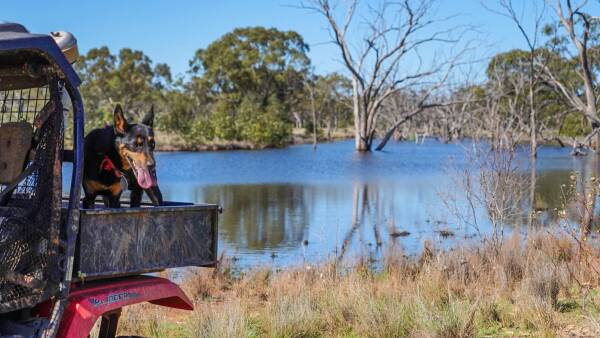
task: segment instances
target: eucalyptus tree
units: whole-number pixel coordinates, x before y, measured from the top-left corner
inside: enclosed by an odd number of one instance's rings
[[[169,88],[172,79],[169,67],[165,64],[159,64],[154,65],[150,58],[142,52],[126,48],[121,49],[117,55],[112,54],[107,46],[89,50],[75,66],[83,81],[81,91],[85,99],[88,126],[95,127],[112,120],[112,113],[114,104],[120,102],[129,111],[141,114],[150,108],[151,104],[157,103]]]
[[[213,42],[206,49],[199,49],[190,63],[192,81],[196,83],[198,88],[206,88],[210,91],[211,110],[208,122],[216,138],[228,140],[245,140],[264,145],[282,145],[291,134],[292,122],[291,112],[296,111],[301,103],[305,92],[304,83],[310,67],[310,61],[307,55],[309,48],[300,35],[293,31],[281,31],[274,28],[250,27],[236,29]]]
[[[324,76],[320,76],[317,85],[321,109],[320,108],[321,123],[325,126],[327,133],[327,138],[331,139],[333,133],[336,129],[346,127],[352,124],[353,120],[352,115],[352,88],[351,81],[346,77],[337,73],[332,73]]]

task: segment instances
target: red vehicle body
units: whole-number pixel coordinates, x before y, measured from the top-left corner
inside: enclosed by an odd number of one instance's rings
[[[147,276],[137,276],[121,279],[111,279],[82,284],[76,284],[71,287],[67,305],[62,318],[58,332],[58,337],[73,338],[83,338],[88,337],[89,333],[97,320],[101,317],[100,337],[115,337],[119,317],[122,308],[129,305],[145,302],[182,310],[193,310],[193,304],[178,286],[172,282],[163,278]],[[54,305],[50,300],[34,308],[34,315],[42,317],[50,317]]]

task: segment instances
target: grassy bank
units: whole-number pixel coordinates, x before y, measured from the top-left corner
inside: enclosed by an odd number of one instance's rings
[[[232,150],[248,150],[269,148],[267,146],[254,144],[246,141],[236,141],[218,140],[201,143],[191,143],[184,140],[181,136],[174,133],[168,133],[157,131],[157,150],[166,152],[179,151],[209,151]],[[353,138],[354,136],[352,129],[337,129],[329,135],[319,135],[318,142],[320,143]],[[303,128],[295,128],[288,143],[289,145],[298,144],[308,144],[313,142],[313,137],[310,132]]]
[[[196,310],[190,314],[143,305],[125,311],[119,334],[140,334],[155,337],[437,337],[512,336],[561,336],[565,335],[596,336],[600,335],[600,254],[599,249],[566,233],[559,235],[541,232],[524,239],[515,234],[500,247],[485,245],[474,248],[460,248],[440,253],[428,245],[418,259],[406,259],[401,252],[390,252],[382,269],[373,269],[360,261],[350,269],[341,269],[334,264],[301,267],[275,273],[267,269],[253,271],[241,276],[231,276],[223,265],[219,271],[199,271],[185,280],[183,287],[196,303]]]

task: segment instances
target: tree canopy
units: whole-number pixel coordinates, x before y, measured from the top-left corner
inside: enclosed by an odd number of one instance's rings
[[[329,139],[337,128],[355,127],[356,83],[351,74],[315,74],[308,56],[309,47],[298,32],[259,27],[236,28],[195,53],[189,61],[189,70],[184,74],[173,77],[167,64],[155,63],[141,51],[125,48],[115,53],[104,47],[90,49],[75,66],[84,82],[81,87],[86,109],[88,129],[110,123],[112,109],[116,103],[121,103],[129,115],[140,115],[154,105],[158,114],[157,127],[159,131],[179,135],[192,149],[195,145],[213,142],[244,142],[257,147],[285,145],[291,141],[294,128]],[[598,22],[589,24],[585,52],[589,61],[590,79],[584,81],[581,58],[558,19],[543,26],[541,43],[531,50],[515,49],[499,53],[491,58],[485,68],[486,80],[438,87],[398,88],[381,102],[382,112],[370,122],[370,137],[387,138],[390,130],[398,138],[407,137],[408,133],[419,133],[449,138],[483,135],[489,136],[504,128],[513,128],[525,136],[539,133],[541,139],[584,136],[597,129],[594,124],[596,112],[589,111],[587,87],[591,85],[596,98],[600,91],[596,84],[600,71],[600,38]],[[534,107],[536,111],[537,127],[528,117]]]
[[[149,57],[142,52],[127,48],[121,49],[116,56],[106,47],[92,49],[76,63],[76,68],[83,80],[81,91],[85,99],[86,119],[88,127],[94,127],[111,120],[114,103],[120,102],[130,111],[136,114],[141,114],[147,110],[152,103],[157,100],[171,81],[170,68],[165,64],[153,64]]]
[[[254,143],[272,145],[280,145],[286,141],[291,132],[292,121],[288,113],[299,108],[302,99],[303,85],[309,71],[310,61],[306,54],[308,47],[298,33],[292,31],[284,32],[271,28],[253,27],[236,29],[212,43],[205,49],[199,49],[190,63],[193,87],[207,91],[206,96],[207,102],[212,108],[210,114],[200,117],[195,133],[205,139],[216,138],[227,140],[246,140]]]

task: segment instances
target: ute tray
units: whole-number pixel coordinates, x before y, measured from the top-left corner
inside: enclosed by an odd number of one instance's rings
[[[81,209],[80,226],[75,256],[74,273],[74,280],[90,280],[140,274],[159,271],[169,268],[183,267],[187,266],[212,267],[217,264],[217,227],[219,207],[211,204],[197,205],[189,203],[167,202],[161,207],[144,206],[137,208],[106,208],[99,206],[95,209]]]

